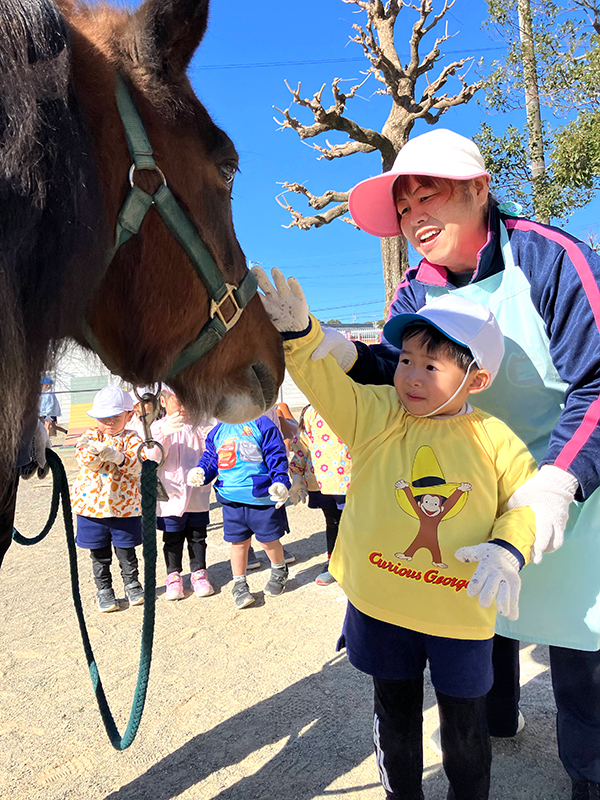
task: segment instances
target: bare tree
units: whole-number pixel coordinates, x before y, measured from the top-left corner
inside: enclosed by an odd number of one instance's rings
[[[326,108],[322,101],[325,84],[310,98],[302,97],[300,83],[295,90],[286,82],[294,100],[286,110],[277,108],[284,119],[275,119],[282,129],[291,128],[303,141],[335,130],[347,135],[347,141],[336,144],[312,145],[322,159],[329,161],[359,153],[380,152],[382,171],[390,169],[399,150],[406,143],[417,119],[434,126],[448,108],[467,103],[482,85],[481,81],[469,84],[466,75],[473,59],[463,58],[441,67],[434,78],[431,73],[443,57],[439,47],[450,38],[447,22],[433,43],[425,46],[423,39],[442,21],[457,0],[445,0],[438,14],[433,11],[433,0],[418,0],[414,3],[394,0],[341,0],[346,4],[355,6],[367,16],[362,25],[354,24],[351,40],[360,45],[369,64],[364,79],[345,93],[340,88],[341,78],[335,78],[332,83],[333,104]],[[349,190],[335,191],[330,189],[319,196],[313,194],[303,185],[286,181],[278,202],[291,213],[292,221],[287,227],[297,227],[303,230],[321,226],[339,218],[354,225],[347,215]],[[374,93],[391,97],[391,110],[380,132],[358,123],[346,115],[346,105],[371,76],[381,85]],[[408,263],[405,243],[402,237],[380,239],[387,307]],[[397,19],[404,9],[406,15],[412,11],[408,61],[403,64],[396,48],[394,36]],[[315,214],[307,216],[293,208],[287,198],[288,192],[304,195]],[[293,105],[306,109],[313,115],[314,123],[306,125],[290,113]],[[447,94],[446,85],[450,78],[455,78],[462,84],[456,94]]]

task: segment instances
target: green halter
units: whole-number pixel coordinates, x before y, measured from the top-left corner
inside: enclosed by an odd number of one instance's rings
[[[168,228],[188,256],[199,277],[204,284],[211,298],[209,318],[196,339],[181,352],[172,365],[168,374],[160,377],[164,380],[170,380],[201,358],[218,344],[239,319],[244,308],[257,290],[257,280],[249,270],[238,286],[227,283],[225,279],[189,217],[179,204],[167,184],[166,178],[155,162],[152,148],[142,122],[123,78],[119,75],[117,79],[116,100],[133,162],[129,172],[130,190],[121,209],[117,222],[115,245],[109,253],[108,260],[110,264],[118,248],[139,231],[142,222],[150,206],[154,205]],[[136,170],[148,170],[156,172],[162,180],[162,185],[151,195],[134,184],[133,177]],[[102,358],[98,341],[88,327],[86,334],[87,341]]]

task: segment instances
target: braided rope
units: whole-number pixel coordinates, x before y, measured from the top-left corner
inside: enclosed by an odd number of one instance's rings
[[[144,572],[145,597],[142,628],[140,659],[137,682],[127,727],[121,738],[106,697],[86,627],[80,592],[75,538],[67,477],[62,461],[52,450],[46,450],[46,456],[52,470],[54,482],[50,516],[43,530],[38,536],[28,539],[13,530],[13,539],[21,544],[30,545],[42,540],[46,536],[55,520],[58,508],[59,497],[62,502],[63,516],[66,534],[73,600],[92,684],[104,726],[112,746],[119,751],[127,749],[133,742],[139,728],[144,708],[151,664],[155,616],[156,561],[157,555],[156,532],[157,462],[147,460],[143,462],[141,475]]]

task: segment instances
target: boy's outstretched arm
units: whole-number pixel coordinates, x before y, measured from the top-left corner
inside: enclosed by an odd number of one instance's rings
[[[296,384],[337,435],[351,448],[381,431],[387,425],[389,418],[397,416],[399,409],[398,402],[390,402],[390,394],[387,388],[381,387],[384,394],[380,396],[370,387],[357,385],[343,371],[332,356],[317,360],[311,358],[324,336],[318,321],[309,314],[308,305],[298,281],[293,277],[287,281],[279,270],[272,269],[273,284],[261,268],[254,266],[253,271],[264,294],[261,298],[264,306],[274,325],[283,335],[286,357],[286,365]]]

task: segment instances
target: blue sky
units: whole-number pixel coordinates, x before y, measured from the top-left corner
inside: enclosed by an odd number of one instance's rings
[[[208,31],[191,65],[190,76],[196,92],[217,123],[231,135],[240,155],[241,172],[236,178],[233,196],[234,217],[237,235],[248,259],[268,268],[275,266],[300,280],[312,308],[320,318],[365,321],[382,317],[384,293],[378,240],[338,220],[317,230],[283,229],[290,221],[289,213],[277,205],[275,198],[285,180],[302,183],[318,196],[328,189],[346,190],[362,179],[381,171],[378,154],[358,154],[332,162],[318,161],[317,155],[292,130],[280,130],[272,117],[281,115],[272,107],[286,108],[292,100],[283,80],[295,87],[301,80],[303,96],[311,97],[325,82],[324,105],[331,104],[330,84],[335,76],[348,80],[341,85],[347,90],[362,79],[366,63],[359,46],[349,41],[352,22],[363,22],[365,15],[356,13],[356,6],[337,0],[305,0],[301,3],[283,3],[279,0],[261,0],[260,4],[237,0],[213,0]],[[472,54],[488,62],[502,55],[501,42],[494,40],[481,28],[486,12],[485,0],[457,0],[446,18],[451,39],[441,47],[449,56],[440,63]],[[497,130],[504,130],[509,117],[487,116],[481,104],[475,101],[449,110],[438,124],[470,137],[475,134],[484,118]],[[373,94],[378,85],[371,77],[354,100],[347,104],[347,115],[373,129],[381,125],[389,113],[389,99]],[[574,215],[564,228],[584,240],[594,227],[600,203],[596,201]],[[396,26],[396,45],[401,55],[406,52],[414,12],[404,7]],[[289,195],[292,206],[310,214],[299,195]],[[297,109],[291,113],[310,125],[312,116]],[[412,136],[432,129],[421,121],[414,129]],[[449,91],[456,92],[460,85],[457,81],[448,83]],[[346,140],[335,133],[327,137],[333,142]],[[425,39],[432,44],[440,25]],[[521,124],[520,116],[511,116],[512,123]],[[324,144],[322,136],[313,141]]]

